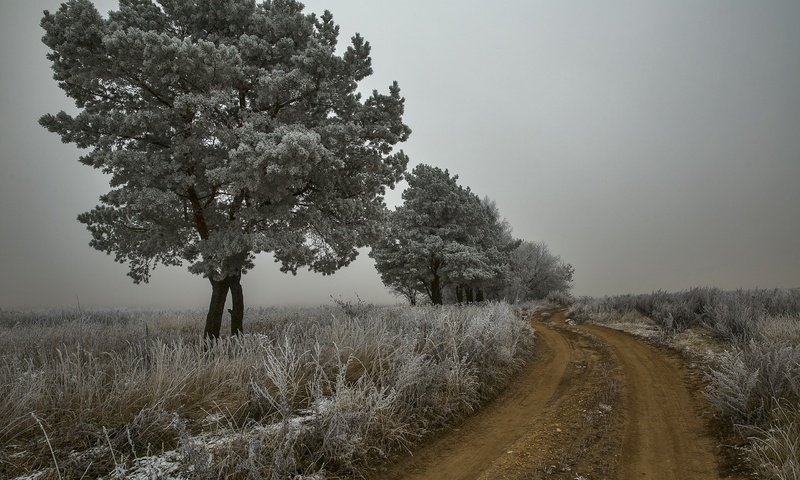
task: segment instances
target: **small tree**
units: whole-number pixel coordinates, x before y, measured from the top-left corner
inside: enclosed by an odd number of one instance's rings
[[[364,101],[356,91],[358,82],[372,73],[369,43],[357,34],[342,55],[334,54],[339,31],[328,11],[319,17],[302,13],[303,5],[293,0],[274,0],[257,4],[252,0],[120,0],[118,9],[104,19],[89,0],[69,0],[54,14],[45,12],[41,23],[56,81],[81,111],[75,116],[62,112],[41,117],[40,123],[65,141],[90,150],[80,161],[111,175],[111,191],[100,197],[100,205],[78,217],[92,233],[91,246],[127,263],[134,283],[147,282],[154,266],[189,264],[190,271],[210,279],[212,293],[204,335],[218,338],[227,292],[232,292],[232,334],[241,332],[243,309],[240,276],[252,267],[255,253],[272,252],[284,271],[296,272],[302,265],[327,275],[355,259],[358,249],[375,238],[384,211],[383,194],[401,178],[408,160],[402,151],[392,154],[394,145],[407,139],[411,131],[402,121],[404,101],[395,82],[386,95],[375,92]]]
[[[395,294],[403,297],[412,305],[417,305],[418,293],[423,292],[430,293],[428,284],[426,280],[428,276],[426,270],[419,265],[417,256],[414,252],[419,246],[407,236],[400,234],[394,214],[390,212],[382,239],[374,243],[369,255],[376,260],[376,267],[383,283]]]
[[[524,240],[517,248],[510,253],[510,273],[506,290],[506,297],[515,302],[519,301],[539,299],[544,298],[549,292],[565,292],[571,288],[575,268],[570,264],[565,262],[558,256],[552,254],[546,244],[542,242],[535,243]]]
[[[470,189],[459,185],[457,176],[450,176],[449,171],[423,164],[417,166],[407,178],[409,186],[403,193],[404,204],[389,214],[384,235],[381,241],[375,243],[370,254],[376,261],[376,267],[384,283],[393,290],[403,292],[413,289],[426,295],[434,305],[443,303],[443,290],[448,286],[470,289],[501,274],[504,267],[503,257],[492,242],[494,222],[489,210]]]

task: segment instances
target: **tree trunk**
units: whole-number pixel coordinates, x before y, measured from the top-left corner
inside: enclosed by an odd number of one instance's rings
[[[483,302],[484,300],[484,294],[482,290],[480,289],[476,289],[475,294],[475,301],[478,302]]]
[[[244,310],[243,293],[240,281],[241,279],[241,275],[237,275],[228,277],[232,302],[232,308],[230,312],[231,316],[231,335],[235,336],[243,332],[243,318]]]
[[[442,305],[442,296],[440,278],[438,274],[434,274],[433,279],[431,282],[431,300],[432,304],[437,305]]]
[[[409,288],[406,295],[409,301],[411,306],[416,306],[417,302],[417,291],[413,289]]]
[[[212,288],[212,295],[207,315],[204,333],[204,339],[215,340],[219,338],[223,314],[226,300],[229,288],[229,278],[218,281],[209,278]]]
[[[465,288],[465,292],[466,302],[469,303],[473,303],[474,299],[473,291],[472,287],[467,287]]]

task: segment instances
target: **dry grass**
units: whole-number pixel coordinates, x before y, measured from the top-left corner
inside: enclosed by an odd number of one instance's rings
[[[600,298],[584,297],[574,302],[571,313],[575,318],[590,321],[605,321],[634,311],[653,320],[667,337],[697,325],[704,326],[721,339],[731,342],[747,341],[757,333],[755,328],[759,321],[767,317],[784,316],[795,317],[800,316],[800,289],[761,289],[728,291],[707,287],[696,287],[684,291],[671,293],[660,291],[649,294],[623,295]]]
[[[467,414],[500,389],[532,350],[532,329],[505,304],[465,307],[380,308],[342,303],[338,308],[249,310],[246,321],[250,333],[206,349],[200,338],[201,315],[189,313],[99,313],[21,314],[0,313],[0,410],[0,478],[40,471],[40,478],[74,478],[108,476],[141,478],[180,474],[198,478],[318,478],[360,475],[378,461],[407,447],[422,435]]]
[[[776,406],[771,413],[771,419],[762,427],[755,427],[751,429],[749,456],[754,469],[764,478],[769,478],[779,480],[795,480],[800,479],[800,404],[785,402]]]

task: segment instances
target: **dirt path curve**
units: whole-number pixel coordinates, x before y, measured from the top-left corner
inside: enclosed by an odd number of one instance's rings
[[[624,406],[627,418],[622,447],[624,455],[620,467],[620,479],[718,479],[716,460],[714,454],[714,442],[706,432],[706,423],[697,411],[703,408],[696,393],[691,392],[682,377],[680,361],[672,356],[664,355],[655,348],[624,332],[604,327],[591,325],[580,328],[597,336],[609,346],[624,370],[625,386]]]
[[[689,479],[713,480],[719,478],[712,439],[705,432],[706,421],[701,414],[701,402],[693,396],[692,387],[684,380],[679,360],[625,333],[597,326],[569,326],[564,323],[564,311],[557,311],[545,324],[538,315],[532,319],[537,335],[537,354],[503,393],[456,429],[429,441],[404,459],[371,478],[392,480],[543,479],[646,479],[650,480]]]
[[[507,447],[525,433],[541,411],[555,394],[562,379],[569,360],[570,350],[568,343],[560,334],[549,328],[537,329],[537,351],[535,360],[529,363],[508,388],[477,414],[466,419],[460,427],[432,441],[396,465],[388,472],[384,472],[375,477],[383,479],[432,480],[450,479],[455,480],[476,478],[492,461],[507,451]]]

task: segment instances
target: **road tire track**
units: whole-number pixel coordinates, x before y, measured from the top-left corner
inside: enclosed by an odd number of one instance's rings
[[[591,325],[580,328],[597,336],[607,344],[624,371],[625,393],[624,402],[626,416],[620,468],[620,479],[710,479],[719,478],[717,461],[714,455],[715,442],[708,432],[708,422],[698,413],[702,408],[702,399],[699,392],[692,392],[683,377],[681,361],[644,342],[629,334],[606,327]]]

